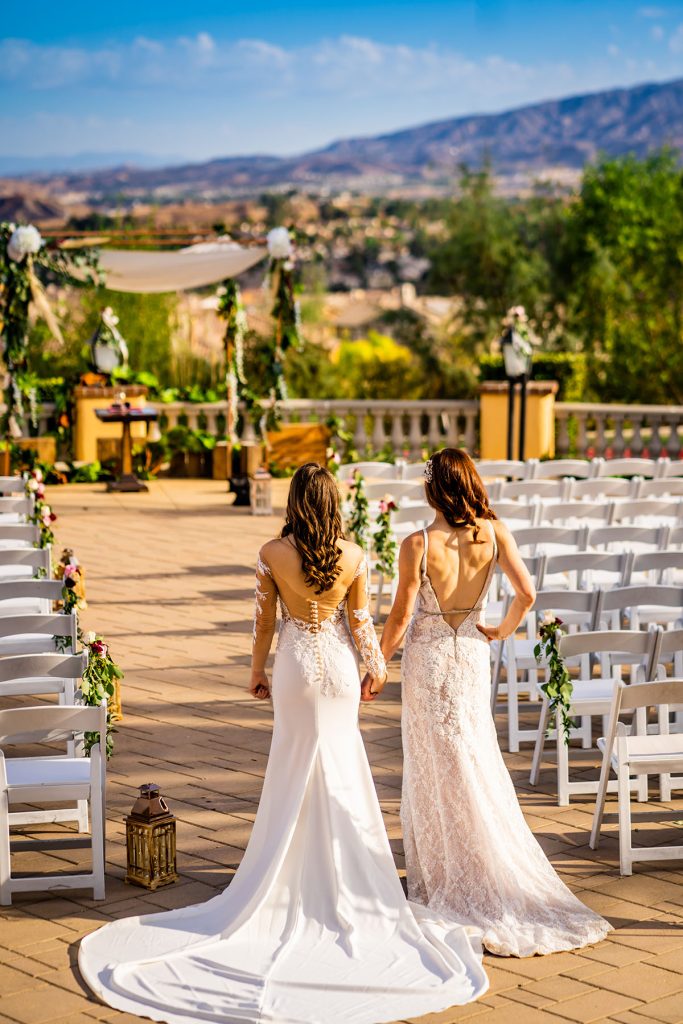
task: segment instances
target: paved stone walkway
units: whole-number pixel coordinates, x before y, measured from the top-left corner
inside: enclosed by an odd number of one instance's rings
[[[118,1024],[139,1019],[99,1004],[84,987],[73,967],[80,937],[111,919],[205,900],[228,883],[247,843],[259,796],[270,740],[270,710],[245,695],[250,640],[253,567],[259,545],[278,530],[279,519],[254,518],[229,508],[223,485],[210,481],[153,482],[149,494],[109,496],[100,484],[54,489],[49,496],[58,512],[58,543],[73,546],[87,570],[89,610],[83,616],[85,627],[103,631],[125,671],[124,712],[108,774],[108,899],[99,904],[77,893],[21,895],[0,912],[0,1024],[80,1024],[105,1019]],[[586,846],[592,810],[591,799],[580,799],[560,810],[552,798],[552,764],[546,764],[543,788],[528,787],[529,749],[518,755],[506,756],[528,821],[559,872],[585,902],[608,917],[617,930],[605,943],[579,952],[520,960],[485,957],[491,988],[480,1002],[421,1019],[422,1024],[446,1024],[471,1018],[490,1024],[552,1024],[606,1021],[635,1024],[683,1022],[683,876],[680,863],[637,868],[631,879],[618,876],[616,839],[610,836],[597,854]],[[130,810],[139,783],[158,781],[178,818],[179,883],[153,894],[124,885],[124,815]],[[402,862],[398,812],[401,782],[400,699],[396,667],[382,701],[361,709],[363,733],[399,872]],[[645,842],[659,842],[661,819],[668,823],[667,836],[681,840],[683,798],[669,805],[649,804],[640,834]],[[52,855],[22,853],[19,869],[81,863],[81,850],[72,855],[61,849]],[[282,504],[284,482],[276,488]]]

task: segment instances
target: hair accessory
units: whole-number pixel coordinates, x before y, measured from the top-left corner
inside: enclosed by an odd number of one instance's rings
[[[433,474],[433,464],[431,458],[425,463],[424,472],[424,477],[427,482],[431,482]]]

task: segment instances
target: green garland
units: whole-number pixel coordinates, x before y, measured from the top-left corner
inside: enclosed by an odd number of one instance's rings
[[[351,494],[351,507],[347,523],[347,531],[353,539],[364,551],[368,550],[370,535],[369,503],[365,491],[365,483],[364,478],[357,470],[349,486]]]
[[[570,734],[574,724],[570,714],[573,686],[565,663],[559,652],[559,636],[564,632],[562,619],[556,618],[542,624],[539,630],[539,643],[535,644],[534,653],[539,664],[543,659],[548,667],[548,679],[541,687],[548,699],[550,711],[549,730],[557,725],[558,735],[562,731],[565,744],[569,744]]]
[[[37,275],[41,272],[58,278],[64,283],[78,285],[103,283],[96,250],[83,247],[50,249],[33,226],[20,226],[4,221],[0,225],[0,344],[6,369],[5,408],[0,421],[0,428],[5,437],[20,437],[25,419],[24,398],[29,400],[31,418],[35,419],[36,403],[34,381],[28,372],[27,359],[30,305],[32,301],[54,335],[61,341],[59,329]]]
[[[28,475],[25,482],[25,490],[26,496],[34,500],[34,511],[29,515],[29,522],[39,527],[39,538],[36,546],[42,549],[54,544],[55,538],[52,524],[57,520],[57,516],[45,500],[44,481],[42,470],[35,467]]]
[[[103,698],[107,700],[107,727],[105,743],[105,753],[107,758],[111,757],[114,748],[112,718],[110,708],[111,702],[115,695],[116,681],[124,678],[123,672],[111,657],[108,646],[101,635],[91,632],[82,637],[83,644],[88,652],[87,664],[82,676],[81,689],[84,705],[99,707]],[[93,745],[99,741],[99,733],[85,733],[84,739],[86,752],[89,754]]]
[[[390,495],[386,495],[379,503],[379,513],[376,520],[377,529],[373,536],[374,547],[377,558],[376,569],[387,579],[393,580],[396,574],[396,567],[397,545],[395,536],[391,527],[391,517],[393,512],[398,510],[398,506]]]

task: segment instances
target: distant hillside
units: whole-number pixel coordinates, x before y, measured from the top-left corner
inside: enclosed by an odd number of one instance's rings
[[[257,190],[286,185],[313,187],[330,183],[367,184],[440,181],[451,176],[462,162],[475,167],[488,156],[497,174],[508,176],[565,169],[578,170],[599,152],[615,155],[631,152],[642,155],[665,144],[683,148],[683,79],[663,84],[649,84],[545,102],[499,114],[460,117],[370,138],[347,139],[291,159],[260,155],[220,159],[159,169],[143,169],[135,166],[32,177],[61,189],[91,194],[122,193],[156,193],[175,195]]]

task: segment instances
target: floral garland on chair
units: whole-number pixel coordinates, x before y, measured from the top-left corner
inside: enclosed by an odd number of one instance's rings
[[[29,518],[30,522],[39,527],[39,538],[36,546],[42,549],[54,544],[55,538],[53,527],[57,517],[45,499],[44,478],[41,470],[37,468],[30,472],[26,479],[25,486],[25,495],[34,500],[34,509]]]
[[[575,724],[570,714],[573,687],[568,670],[559,650],[559,636],[564,632],[562,619],[556,617],[547,619],[539,628],[539,641],[534,648],[534,655],[538,662],[545,661],[548,667],[548,678],[540,687],[548,698],[550,711],[549,730],[557,725],[558,737],[562,730],[565,745],[569,743],[571,730]]]
[[[369,549],[370,533],[369,504],[365,490],[365,480],[361,473],[356,470],[349,485],[351,505],[347,521],[347,530],[353,539],[365,552]]]
[[[375,552],[377,557],[376,568],[386,579],[393,580],[396,573],[396,566],[397,546],[396,539],[391,527],[391,517],[393,512],[398,510],[399,506],[395,503],[391,495],[386,495],[379,501],[379,513],[376,520],[377,529],[373,537]]]

